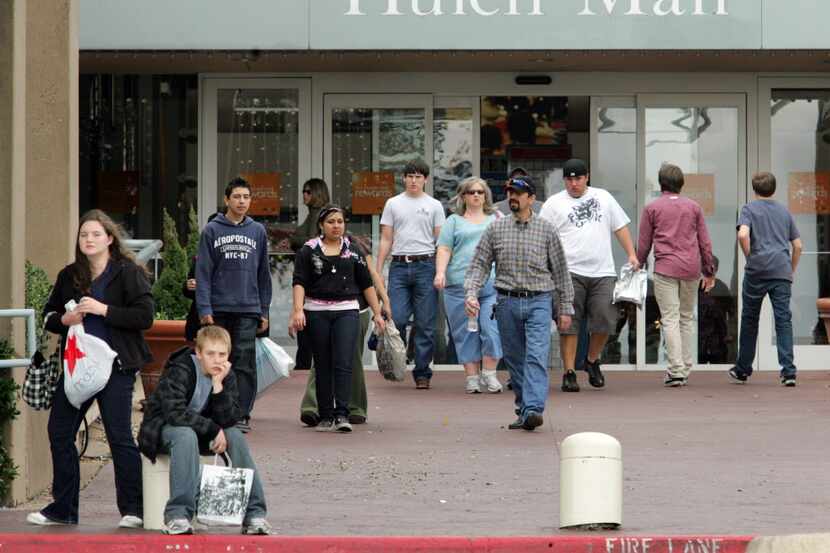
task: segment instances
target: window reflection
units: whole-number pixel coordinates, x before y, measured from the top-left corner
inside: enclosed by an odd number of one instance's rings
[[[805,248],[794,280],[792,302],[794,339],[796,344],[821,344],[827,342],[826,331],[817,314],[816,299],[830,297],[830,90],[773,90],[771,103],[772,127],[772,171],[777,177],[778,189],[774,198],[788,206],[796,221]]]

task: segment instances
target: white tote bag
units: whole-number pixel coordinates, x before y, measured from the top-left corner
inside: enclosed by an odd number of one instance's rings
[[[259,395],[272,385],[281,380],[289,377],[294,366],[295,362],[285,350],[268,338],[256,338],[257,395]]]
[[[647,294],[647,281],[648,275],[646,270],[642,269],[634,271],[631,265],[627,263],[621,267],[619,279],[616,282],[613,294],[613,303],[624,302],[630,302],[640,306],[644,305]]]
[[[218,465],[219,454],[214,457],[214,465],[205,465],[201,467],[202,473],[201,477],[199,498],[197,508],[197,521],[202,524],[216,526],[241,526],[247,510],[254,474],[253,469]],[[225,457],[230,465],[229,457]]]
[[[95,336],[86,334],[82,323],[70,327],[67,336],[63,353],[64,389],[68,400],[75,408],[80,409],[81,405],[103,389],[106,385],[111,375],[113,363],[117,355],[106,342]],[[67,303],[68,312],[73,310],[75,301]]]

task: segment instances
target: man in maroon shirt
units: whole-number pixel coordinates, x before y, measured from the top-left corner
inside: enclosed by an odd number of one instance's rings
[[[661,320],[668,357],[668,367],[664,382],[667,387],[685,386],[693,363],[692,347],[694,334],[694,314],[701,274],[704,273],[703,288],[706,293],[715,285],[715,274],[711,243],[701,207],[694,201],[679,194],[684,184],[684,174],[678,166],[664,163],[659,172],[658,177],[662,195],[644,209],[641,220],[638,249],[638,261],[644,265],[653,246],[654,250],[654,292],[661,314]]]

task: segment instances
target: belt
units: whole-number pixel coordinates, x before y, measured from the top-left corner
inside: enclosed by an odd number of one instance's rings
[[[502,295],[510,297],[520,297],[518,298],[534,297],[539,295],[544,294],[550,293],[550,291],[539,291],[517,290],[508,290],[496,288],[497,292]]]
[[[402,262],[411,263],[430,260],[434,258],[434,254],[424,254],[420,255],[392,255],[392,261],[397,262]]]

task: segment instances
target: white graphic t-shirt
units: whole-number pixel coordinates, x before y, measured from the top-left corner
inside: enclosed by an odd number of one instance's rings
[[[440,202],[427,194],[423,194],[417,198],[412,198],[405,193],[401,193],[387,200],[379,223],[393,228],[394,234],[391,255],[414,255],[435,254],[436,240],[434,233],[434,229],[443,225],[445,221],[444,209]]]
[[[583,276],[593,277],[616,276],[612,248],[613,233],[630,223],[630,219],[612,195],[605,190],[592,187],[588,187],[581,198],[572,198],[565,189],[547,199],[539,215],[553,223],[558,229],[570,272]]]

